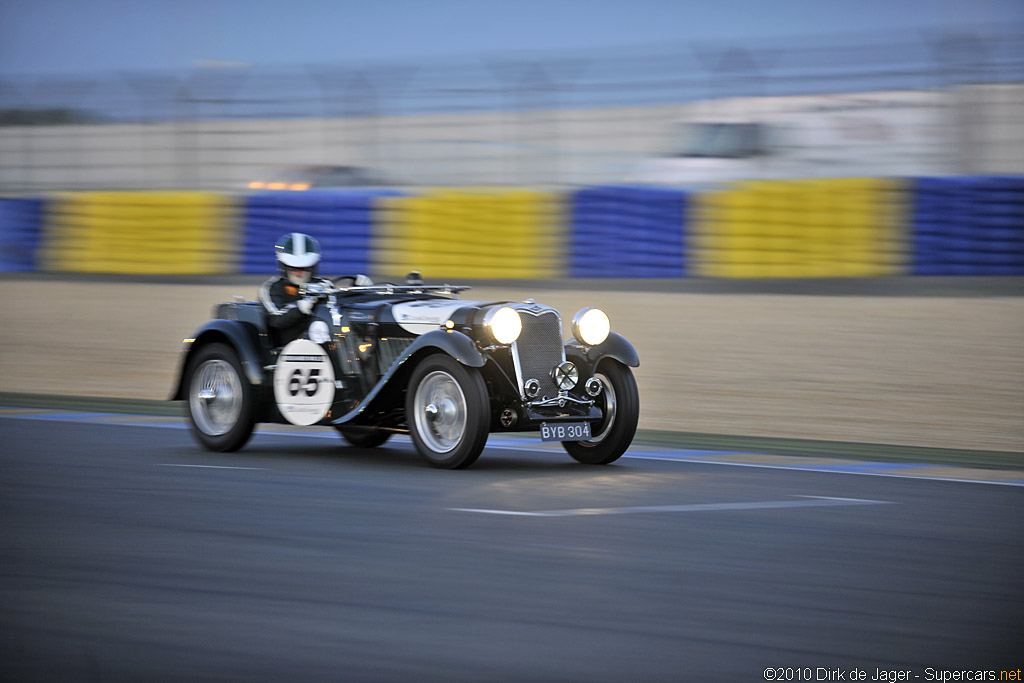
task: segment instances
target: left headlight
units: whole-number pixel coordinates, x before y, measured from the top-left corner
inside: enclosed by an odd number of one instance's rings
[[[485,317],[484,322],[489,329],[494,340],[500,344],[510,344],[517,340],[522,330],[522,323],[518,312],[507,305],[489,310]]]
[[[610,321],[606,313],[600,309],[592,307],[582,309],[574,315],[572,322],[573,333],[576,339],[589,346],[599,345],[606,340],[610,332]]]

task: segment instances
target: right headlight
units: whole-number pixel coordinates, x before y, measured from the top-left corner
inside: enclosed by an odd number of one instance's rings
[[[592,307],[582,309],[574,315],[572,322],[573,333],[576,339],[589,346],[599,345],[606,340],[610,332],[610,321],[606,313],[600,309]]]
[[[518,312],[509,306],[502,306],[490,310],[485,317],[484,322],[494,340],[500,344],[511,344],[517,340],[522,330],[522,323]]]

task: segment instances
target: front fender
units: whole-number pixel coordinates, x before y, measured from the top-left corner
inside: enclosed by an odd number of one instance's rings
[[[484,367],[486,360],[477,348],[475,342],[463,332],[443,330],[434,330],[418,337],[406,350],[394,365],[426,348],[434,348],[445,352],[459,362],[470,367]]]
[[[590,367],[595,368],[602,359],[610,358],[630,367],[639,367],[639,356],[634,346],[627,339],[612,331],[602,344],[590,347],[584,346],[574,339],[565,345],[565,351],[567,359],[584,360]]]
[[[487,361],[477,348],[475,342],[465,334],[456,331],[434,330],[418,337],[391,365],[385,373],[358,406],[331,423],[336,425],[350,422],[362,414],[378,400],[391,386],[396,377],[404,376],[411,359],[427,352],[436,351],[444,352],[460,363],[472,367],[483,367]]]
[[[258,330],[251,324],[235,320],[215,319],[209,321],[196,330],[191,341],[187,341],[179,363],[177,385],[170,400],[185,400],[185,377],[191,356],[196,350],[209,343],[225,343],[233,347],[238,354],[240,362],[249,382],[259,390],[266,382],[264,374],[261,349]]]

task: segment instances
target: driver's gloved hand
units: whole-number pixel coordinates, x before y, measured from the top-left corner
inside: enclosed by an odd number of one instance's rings
[[[296,305],[301,312],[305,315],[309,315],[311,312],[316,302],[316,299],[312,297],[306,297],[299,300]]]

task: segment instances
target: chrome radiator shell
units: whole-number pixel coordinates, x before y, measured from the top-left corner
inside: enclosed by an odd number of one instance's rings
[[[541,388],[538,398],[554,398],[560,394],[551,375],[552,369],[565,360],[561,317],[556,309],[534,304],[513,305],[519,314],[522,322],[522,331],[518,339],[510,346],[520,395],[523,400],[527,400],[523,383],[532,378],[539,381]]]

